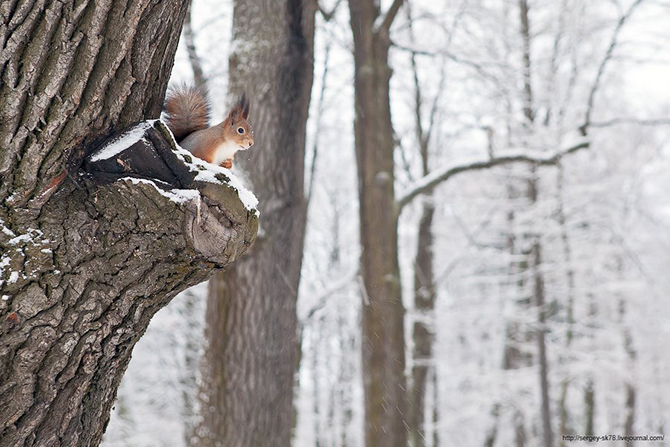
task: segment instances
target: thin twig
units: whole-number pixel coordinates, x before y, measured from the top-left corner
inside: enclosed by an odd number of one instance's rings
[[[670,125],[670,119],[666,118],[650,119],[628,118],[614,118],[609,120],[603,121],[591,122],[590,127],[607,127],[624,124],[632,124],[644,126],[661,126]]]
[[[315,314],[326,306],[329,301],[329,299],[333,294],[350,285],[356,280],[359,275],[358,266],[354,271],[350,272],[331,284],[323,288],[324,290],[315,300],[316,304],[310,309],[305,318],[304,321],[308,321],[312,319]]]
[[[591,123],[591,117],[596,94],[600,86],[602,76],[608,63],[612,58],[613,54],[618,42],[618,38],[622,29],[628,19],[637,7],[641,4],[643,0],[636,0],[620,18],[613,32],[611,40],[605,55],[600,64],[598,70],[596,77],[591,87],[587,104],[586,113],[584,122],[580,128],[581,133],[585,136]]]
[[[330,11],[326,11],[322,6],[320,1],[319,0],[315,0],[316,5],[318,10],[321,14],[325,21],[328,22],[333,18],[342,0],[338,0]]]
[[[378,32],[382,30],[388,32],[399,10],[402,5],[404,0],[394,0],[393,4],[391,5],[384,18],[382,22],[376,31]]]

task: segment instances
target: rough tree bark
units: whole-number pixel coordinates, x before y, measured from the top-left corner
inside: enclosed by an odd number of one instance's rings
[[[407,403],[405,368],[404,310],[402,302],[398,258],[397,223],[397,208],[394,189],[394,144],[389,95],[391,72],[388,61],[390,42],[389,30],[402,2],[395,0],[386,14],[381,16],[379,2],[372,0],[350,0],[351,29],[354,37],[355,85],[355,141],[358,172],[361,255],[361,269],[365,289],[362,316],[362,362],[365,399],[365,446],[405,447],[407,443],[406,415]]]
[[[263,203],[261,236],[250,254],[232,269],[211,282],[208,300],[205,336],[207,340],[202,367],[202,423],[196,433],[202,446],[289,446],[292,426],[294,378],[299,346],[296,309],[306,218],[306,206],[304,192],[304,163],[306,124],[313,78],[313,45],[316,2],[309,0],[237,0],[234,7],[233,30],[233,51],[230,57],[230,91],[235,97],[245,90],[251,99],[251,121],[256,131],[254,148],[237,156],[235,163],[247,171],[255,192]]]
[[[144,332],[153,314],[185,287],[204,280],[217,267],[223,267],[240,255],[253,240],[257,228],[255,214],[247,211],[234,190],[222,178],[220,183],[201,182],[195,178],[200,168],[179,156],[166,128],[161,123],[145,124],[134,150],[156,162],[141,167],[130,154],[110,159],[116,173],[102,172],[95,163],[88,165],[93,175],[81,175],[80,166],[95,141],[134,122],[159,115],[186,7],[186,2],[63,1],[7,2],[0,4],[0,179],[0,297],[0,446],[94,446],[100,443],[117,389],[135,343]],[[206,236],[210,229],[222,237],[213,242]],[[163,181],[147,181],[157,172]],[[180,196],[171,189],[190,190]]]

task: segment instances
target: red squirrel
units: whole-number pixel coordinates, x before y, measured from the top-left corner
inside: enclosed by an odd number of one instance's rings
[[[250,104],[245,95],[231,108],[225,120],[217,125],[209,126],[211,104],[202,90],[195,87],[185,85],[173,88],[169,91],[165,108],[167,124],[180,146],[189,151],[195,156],[213,164],[231,168],[236,151],[249,149],[254,143],[252,128],[248,122]]]

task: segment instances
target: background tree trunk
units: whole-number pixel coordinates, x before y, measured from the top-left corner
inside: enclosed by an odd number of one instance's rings
[[[589,379],[585,387],[584,392],[585,419],[584,430],[585,435],[594,435],[595,431],[595,396],[594,383]]]
[[[541,235],[534,234],[525,236],[525,244],[531,243],[530,252],[525,254],[527,259],[526,266],[531,272],[533,280],[532,291],[533,302],[537,311],[537,328],[534,335],[537,343],[541,401],[541,418],[544,447],[553,447],[553,434],[550,407],[549,378],[549,370],[546,339],[547,327],[547,306],[545,294],[545,282],[542,271],[542,246]],[[524,92],[523,96],[524,102],[523,112],[526,119],[524,125],[530,136],[535,130],[535,100],[533,95],[531,57],[531,36],[528,0],[519,0],[520,24],[520,30],[522,41],[522,59]],[[539,185],[535,168],[532,167],[528,181],[527,195],[529,204],[532,208],[538,203]]]
[[[198,216],[209,220],[212,216],[209,204],[220,205],[221,223],[227,222],[221,251],[207,256],[193,243],[197,231],[195,201],[175,202],[147,181],[128,180],[102,185],[77,171],[91,143],[138,120],[159,116],[186,8],[186,2],[5,2],[1,4],[0,103],[0,245],[2,255],[0,282],[0,446],[94,446],[100,443],[121,378],[133,348],[155,312],[186,287],[206,279],[216,267],[223,267],[240,255],[255,236],[255,215],[248,213],[231,187],[193,182],[179,186],[198,189]],[[172,168],[189,172],[195,165],[187,166],[171,153],[168,132],[158,124],[144,132],[145,148],[167,151],[175,159]],[[226,209],[223,203],[240,209]]]
[[[624,435],[630,437],[635,436],[634,430],[636,415],[636,385],[634,381],[634,373],[637,353],[633,344],[633,340],[629,326],[629,324],[626,320],[627,304],[623,297],[619,299],[619,312],[620,324],[622,327],[623,346],[627,359],[628,376],[625,386],[625,420],[623,425],[624,429]],[[634,445],[634,441],[627,441],[625,445],[630,446]]]
[[[549,369],[547,355],[547,350],[546,335],[547,329],[547,316],[544,281],[543,276],[540,270],[542,265],[541,256],[541,246],[538,238],[533,244],[531,251],[533,276],[533,297],[537,312],[538,327],[536,333],[536,338],[538,349],[539,375],[540,380],[541,402],[541,416],[543,431],[543,439],[545,447],[551,447],[553,444],[553,433],[551,421],[549,386]]]
[[[195,36],[192,24],[192,0],[189,3],[189,7],[184,21],[183,36],[191,68],[192,67],[194,84],[204,92],[208,92],[207,79],[205,77],[201,59],[197,51],[195,43]]]
[[[251,99],[251,122],[256,130],[255,145],[249,152],[239,153],[235,163],[247,170],[255,192],[264,205],[262,209],[262,235],[250,256],[234,268],[210,282],[206,321],[206,345],[202,369],[202,421],[197,433],[201,446],[289,446],[292,426],[294,378],[299,347],[297,328],[296,301],[299,284],[306,217],[304,190],[304,163],[306,124],[313,78],[313,49],[315,2],[307,0],[287,0],[268,2],[264,0],[239,0],[235,3],[233,25],[233,52],[230,57],[230,92],[235,96],[245,90]]]
[[[352,27],[354,39],[355,82],[355,142],[358,171],[361,254],[362,274],[365,288],[362,321],[362,362],[365,399],[365,441],[367,447],[405,447],[407,443],[407,404],[405,370],[404,311],[402,300],[398,260],[397,209],[394,191],[394,141],[390,110],[389,87],[391,72],[388,62],[388,53],[390,44],[389,27],[401,2],[396,1],[381,22],[378,2],[371,0],[349,0]]]
[[[556,184],[557,196],[557,219],[560,230],[560,235],[563,254],[563,261],[565,265],[565,273],[567,289],[567,297],[565,306],[567,327],[566,332],[566,347],[567,357],[571,356],[571,350],[574,333],[574,324],[575,282],[575,274],[572,262],[573,257],[571,245],[566,224],[566,214],[564,208],[564,195],[563,191],[564,177],[563,168],[560,162],[557,168],[557,180]],[[566,440],[562,437],[565,435],[574,435],[574,430],[570,423],[570,413],[567,404],[570,387],[570,378],[566,373],[561,382],[561,390],[559,402],[559,447],[566,447]]]
[[[433,386],[437,388],[437,374],[433,355],[435,310],[437,295],[433,260],[434,240],[432,225],[435,212],[432,190],[423,196],[421,219],[419,223],[417,242],[417,250],[414,263],[414,310],[416,314],[412,332],[414,347],[412,355],[412,369],[409,400],[410,417],[408,421],[410,442],[411,447],[424,447],[427,443],[426,428],[427,390],[429,383],[429,373],[432,373]],[[424,130],[423,104],[424,96],[419,78],[419,70],[416,54],[412,53],[410,57],[414,84],[414,109],[416,132],[416,138],[421,159],[421,174],[424,178],[430,174],[429,152],[437,110],[438,101],[444,88],[446,73],[444,62],[442,68],[436,96],[428,116],[428,127]],[[412,45],[416,42],[410,5],[408,2],[405,6],[407,14],[408,24]],[[433,416],[437,416],[437,399],[433,404]],[[434,426],[433,437],[438,438],[438,430]],[[438,442],[434,441],[436,447]]]
[[[434,328],[429,326],[428,320],[434,317],[434,311],[436,296],[432,256],[433,243],[432,224],[434,213],[433,204],[427,201],[422,204],[422,216],[420,221],[415,262],[414,294],[415,310],[421,317],[414,322],[413,331],[414,350],[413,355],[414,363],[412,370],[411,419],[409,423],[412,446],[417,447],[422,447],[426,445],[426,434],[425,427],[426,391],[429,370],[434,368],[432,355],[434,338]],[[429,196],[428,200],[433,200]]]

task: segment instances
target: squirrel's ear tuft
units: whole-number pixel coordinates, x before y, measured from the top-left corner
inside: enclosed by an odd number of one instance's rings
[[[249,99],[245,93],[244,98],[244,106],[242,110],[242,115],[246,121],[247,118],[248,120],[249,118],[249,110],[250,106]]]
[[[241,115],[243,119],[247,120],[249,116],[250,108],[250,103],[248,98],[245,93],[243,93],[238,103],[238,106],[241,112]]]
[[[240,117],[245,120],[248,120],[250,106],[249,101],[245,93],[244,92],[238,101],[232,108],[229,113],[228,117],[235,121]]]

